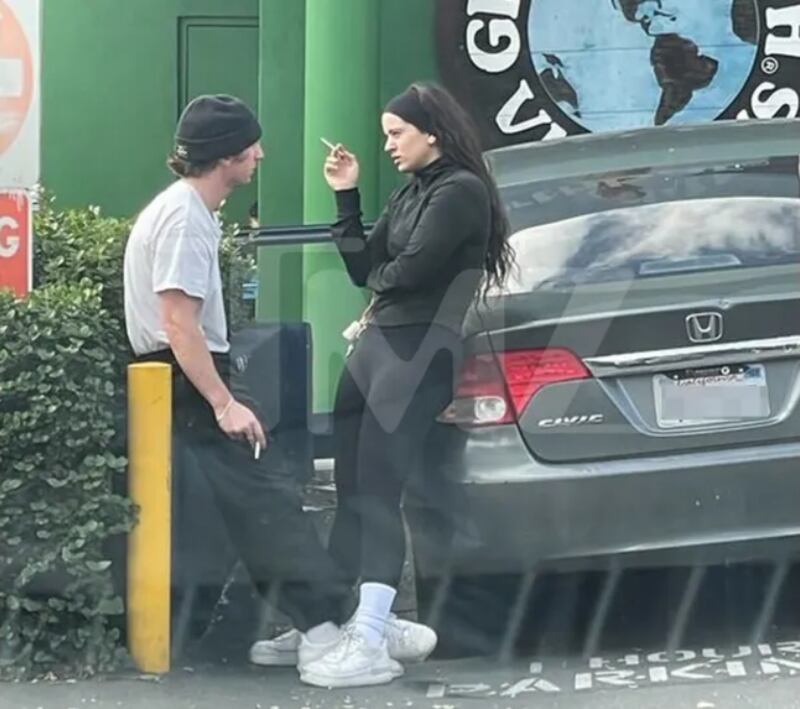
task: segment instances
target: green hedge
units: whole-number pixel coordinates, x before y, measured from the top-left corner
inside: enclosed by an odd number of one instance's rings
[[[124,326],[122,271],[125,242],[131,221],[105,217],[95,208],[60,211],[51,198],[44,197],[35,218],[34,293],[23,301],[0,291],[0,679],[23,679],[42,676],[84,676],[113,669],[124,654],[119,637],[125,608],[112,583],[113,564],[121,562],[108,553],[110,539],[130,529],[134,518],[131,502],[118,494],[126,467],[124,381],[129,358]],[[254,263],[227,237],[221,252],[232,327],[239,327],[250,317],[239,295]]]
[[[48,673],[84,675],[112,668],[119,654],[119,632],[111,621],[123,612],[121,599],[115,596],[105,544],[109,537],[129,529],[132,509],[128,501],[112,492],[112,477],[124,471],[126,461],[113,451],[118,380],[107,335],[108,312],[102,309],[100,291],[87,281],[77,286],[50,285],[25,300],[15,300],[7,293],[0,294],[0,564],[0,678],[26,678]]]
[[[34,221],[34,284],[37,289],[58,285],[69,285],[84,282],[95,288],[107,320],[96,325],[106,340],[106,345],[114,350],[114,365],[118,367],[128,363],[128,349],[124,328],[123,285],[122,279],[124,248],[131,225],[129,220],[104,217],[96,207],[59,211],[52,198],[44,198]]]

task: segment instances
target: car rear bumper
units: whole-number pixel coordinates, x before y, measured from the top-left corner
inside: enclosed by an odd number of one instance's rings
[[[522,571],[552,562],[592,566],[597,558],[630,554],[637,564],[667,553],[675,562],[692,563],[733,558],[736,549],[763,549],[765,542],[777,541],[782,549],[800,537],[800,443],[564,466],[545,465],[532,459],[513,426],[471,434],[463,463],[447,465],[448,474],[436,475],[430,471],[410,489],[405,508],[412,536],[417,571],[424,576],[437,576],[446,568],[455,573],[500,573]]]

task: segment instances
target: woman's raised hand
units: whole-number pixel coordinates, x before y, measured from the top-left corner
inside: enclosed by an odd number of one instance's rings
[[[359,164],[355,155],[345,149],[343,145],[337,143],[330,151],[325,161],[324,168],[324,176],[330,188],[336,191],[351,189],[357,186],[359,175]]]

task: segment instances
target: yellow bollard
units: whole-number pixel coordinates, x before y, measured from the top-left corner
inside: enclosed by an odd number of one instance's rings
[[[130,534],[128,544],[127,618],[129,651],[139,670],[144,672],[165,673],[170,670],[171,516],[171,366],[160,363],[131,364],[128,369],[129,493],[138,510],[138,522]]]

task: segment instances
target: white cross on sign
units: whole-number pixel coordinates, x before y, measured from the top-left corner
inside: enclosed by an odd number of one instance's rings
[[[0,58],[0,99],[17,99],[22,97],[23,93],[24,74],[23,73],[23,62],[19,59]],[[0,23],[2,23],[2,17],[0,17]]]
[[[0,0],[0,189],[30,189],[37,183],[39,178],[40,130],[40,44],[41,0]]]

